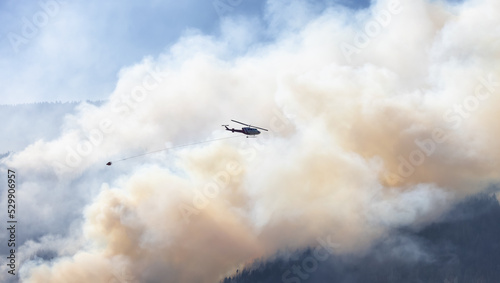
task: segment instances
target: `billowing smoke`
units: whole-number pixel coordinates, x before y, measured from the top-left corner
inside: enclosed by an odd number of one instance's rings
[[[267,7],[267,24],[242,19],[226,20],[222,25],[222,35],[216,38],[190,31],[160,57],[149,58],[120,72],[116,88],[104,106],[81,105],[77,114],[66,117],[62,136],[54,140],[37,142],[9,158],[6,165],[21,171],[23,193],[25,212],[39,215],[32,222],[38,230],[32,233],[21,249],[24,262],[20,271],[25,282],[214,282],[257,258],[268,257],[279,251],[329,243],[337,253],[362,251],[375,240],[395,227],[424,225],[438,216],[457,200],[482,191],[499,181],[500,131],[498,126],[500,99],[500,2],[493,0],[472,0],[459,4],[420,0],[379,0],[368,9],[355,12],[334,5],[320,13],[308,4],[295,4],[290,8],[287,1],[273,1]],[[106,168],[106,162],[169,146],[175,146],[231,136],[217,127],[235,119],[270,129],[256,139],[234,138],[196,145],[120,162]],[[40,256],[44,242],[51,243],[52,256]],[[263,44],[256,39],[271,35],[275,40]],[[42,205],[37,196],[51,194]],[[53,234],[58,240],[52,240],[39,234]],[[287,17],[300,10],[300,17]],[[254,30],[267,25],[263,32]]]

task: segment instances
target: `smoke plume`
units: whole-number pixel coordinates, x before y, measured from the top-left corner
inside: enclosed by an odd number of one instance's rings
[[[461,198],[486,190],[500,179],[500,131],[498,126],[500,101],[500,2],[493,0],[472,0],[459,4],[422,0],[380,1],[373,2],[369,9],[354,11],[334,5],[320,13],[310,4],[287,5],[289,1],[272,1],[266,7],[266,23],[243,19],[227,19],[222,24],[222,36],[212,37],[190,31],[165,53],[122,70],[107,104],[100,106],[81,104],[76,114],[66,117],[62,135],[55,140],[37,142],[10,157],[5,164],[22,172],[25,206],[37,207],[42,195],[50,193],[40,208],[23,212],[37,214],[38,230],[29,236],[37,243],[39,234],[65,235],[66,240],[53,247],[55,255],[50,259],[34,256],[43,248],[28,241],[20,248],[25,261],[21,270],[22,280],[30,282],[214,282],[258,258],[271,256],[278,251],[314,246],[323,238],[335,244],[335,253],[363,251],[376,239],[394,228],[405,226],[419,227],[435,219]],[[231,118],[269,129],[256,139],[236,138],[195,145],[103,166],[106,162],[169,146],[174,146],[231,136],[219,126],[228,123]],[[274,40],[261,43],[257,38],[271,35]],[[302,12],[300,17],[286,17],[296,10]]]

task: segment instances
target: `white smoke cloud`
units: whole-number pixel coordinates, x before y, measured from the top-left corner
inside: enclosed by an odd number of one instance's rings
[[[128,281],[213,282],[257,258],[269,256],[281,249],[291,249],[314,245],[318,237],[329,236],[338,246],[337,252],[360,251],[394,227],[426,225],[457,200],[486,189],[489,184],[498,183],[499,131],[494,127],[500,105],[498,49],[499,4],[492,0],[469,1],[457,7],[442,2],[388,0],[375,2],[369,10],[354,12],[333,7],[320,14],[304,10],[298,20],[278,17],[284,2],[269,4],[268,15],[272,33],[280,30],[274,42],[250,44],[243,31],[252,28],[243,20],[241,28],[225,30],[249,46],[245,52],[227,57],[232,46],[240,46],[224,34],[221,39],[190,32],[168,51],[157,58],[149,58],[120,72],[116,88],[105,106],[82,105],[78,113],[65,121],[64,133],[56,140],[38,142],[11,157],[4,166],[19,169],[25,177],[20,185],[33,208],[25,208],[24,219],[41,212],[35,207],[42,199],[49,204],[36,221],[42,224],[53,223],[50,218],[70,211],[64,204],[73,195],[73,214],[58,219],[81,224],[82,236],[66,233],[75,250],[62,243],[52,248],[58,254],[53,260],[28,260],[20,271],[25,282],[101,282]],[[232,119],[245,121],[271,129],[254,140],[233,139],[208,143],[121,162],[105,168],[105,162],[160,148],[167,142],[177,145],[224,137],[229,133],[214,128]],[[60,227],[56,233],[48,226],[35,228],[25,239],[35,238],[41,234],[65,234]],[[25,241],[25,259],[43,246]],[[376,25],[378,15],[391,16],[380,23],[378,34],[367,28]],[[33,198],[42,195],[40,191],[51,191],[51,197]],[[306,9],[306,5],[297,5],[290,9]],[[369,41],[357,42],[362,34]]]

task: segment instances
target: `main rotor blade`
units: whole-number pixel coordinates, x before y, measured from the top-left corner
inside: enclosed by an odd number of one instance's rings
[[[254,126],[251,126],[251,127],[259,129],[266,131],[269,131],[266,129]]]
[[[250,126],[250,125],[234,120],[230,120],[232,121],[243,125],[251,127]]]
[[[232,121],[246,126],[259,129],[266,131],[268,131],[268,130],[263,128],[254,126],[240,122],[235,120],[230,120]]]

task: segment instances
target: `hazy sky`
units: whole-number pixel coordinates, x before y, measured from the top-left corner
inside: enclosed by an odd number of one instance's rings
[[[233,17],[246,17],[253,18],[263,26],[267,25],[264,9],[265,1],[261,0],[217,1],[201,1],[197,0],[173,1],[148,0],[144,1],[48,1],[23,1],[7,0],[0,3],[0,83],[3,87],[1,104],[62,100],[63,101],[107,99],[110,93],[115,87],[118,71],[122,68],[136,63],[146,56],[156,57],[177,41],[180,36],[193,29],[207,35],[218,36],[222,18]],[[366,7],[368,0],[337,1],[353,8]],[[310,1],[317,5],[336,2],[329,0],[323,1]],[[261,28],[256,26],[256,31]]]
[[[348,3],[278,0],[265,2],[235,1],[221,17],[210,1],[164,2],[59,2],[49,1],[44,11],[38,4],[24,6],[16,1],[2,1],[0,82],[3,87],[2,104],[36,101],[106,99],[104,105],[80,104],[51,129],[49,136],[27,141],[16,135],[26,145],[0,160],[1,170],[13,169],[18,172],[19,228],[18,238],[19,277],[8,277],[6,264],[0,265],[0,280],[34,282],[157,282],[166,278],[171,282],[214,282],[258,258],[270,257],[279,251],[318,246],[319,242],[335,243],[335,253],[354,253],[368,249],[375,240],[400,227],[419,227],[435,220],[455,203],[473,194],[494,190],[500,181],[500,131],[497,125],[500,103],[500,3],[496,0],[469,0],[462,4],[427,0],[380,0],[367,7],[366,2]],[[233,118],[270,129],[256,139],[246,139],[223,130],[220,126]],[[165,147],[204,142],[193,146],[127,160],[121,159]],[[43,118],[35,110],[26,120]],[[9,235],[1,233],[0,243],[4,243]],[[6,194],[2,192],[0,203],[6,203]],[[34,20],[44,26],[39,28],[29,22]],[[3,246],[1,259],[8,253]]]

